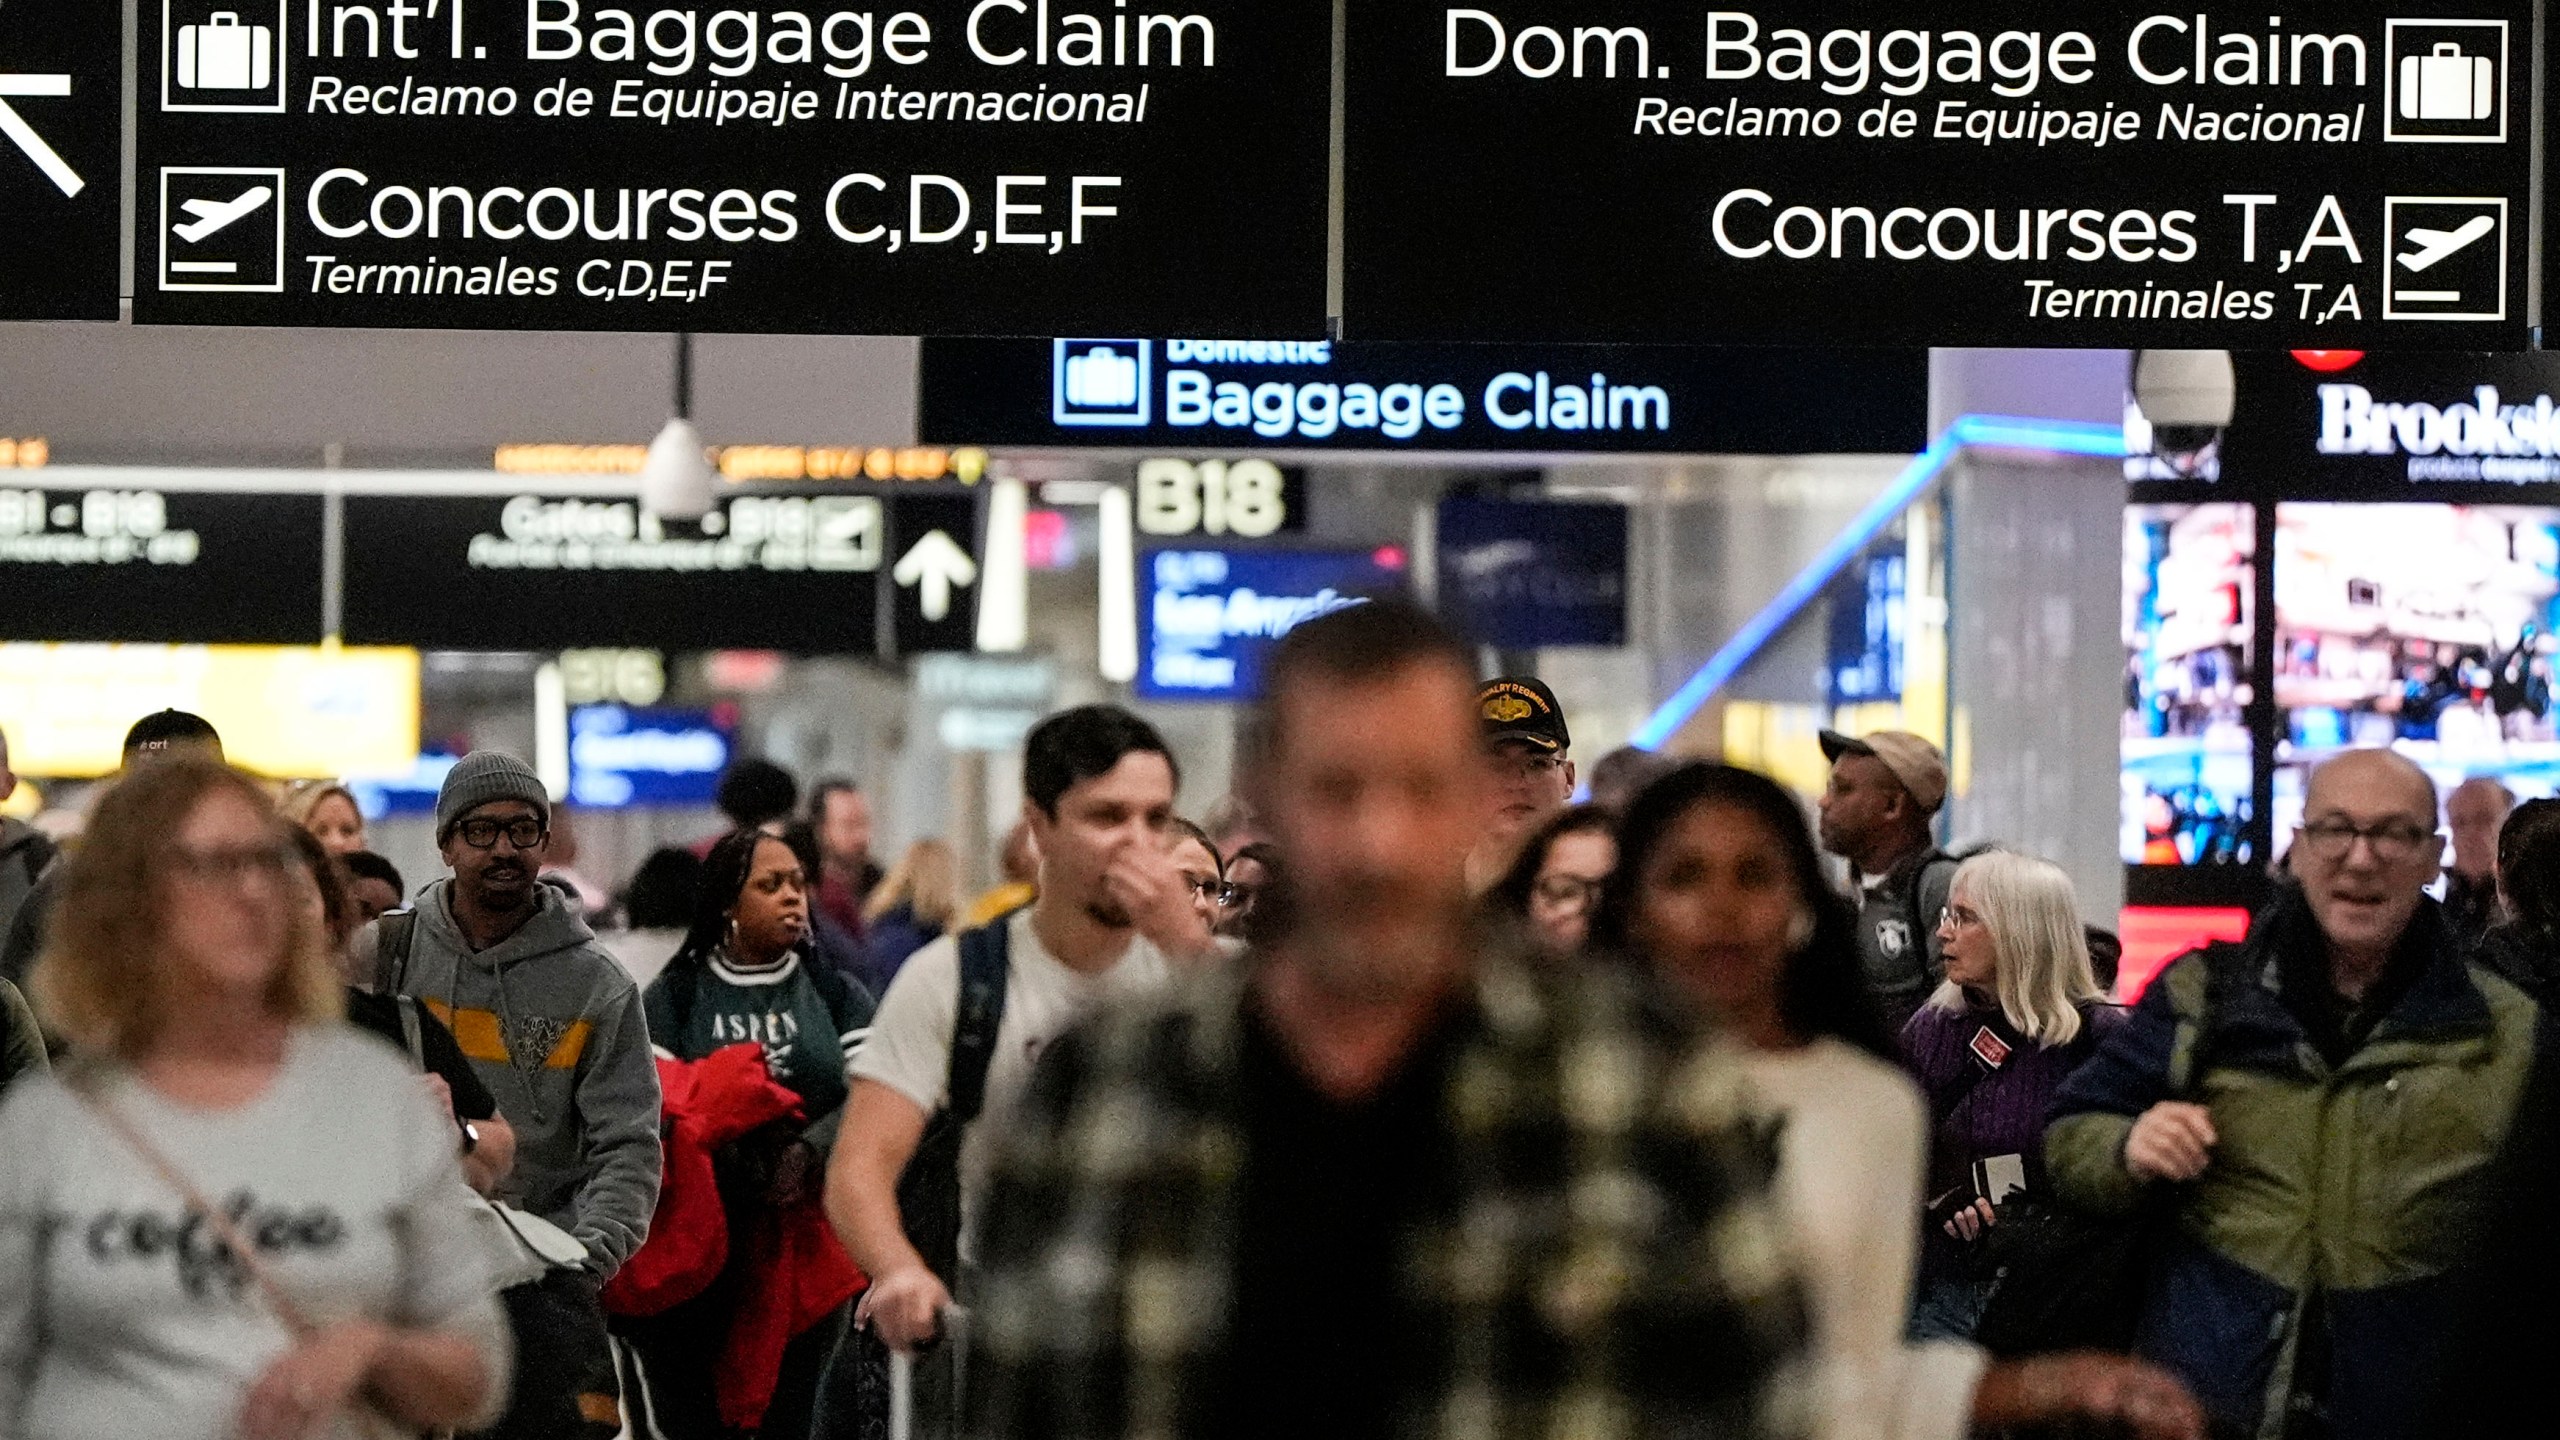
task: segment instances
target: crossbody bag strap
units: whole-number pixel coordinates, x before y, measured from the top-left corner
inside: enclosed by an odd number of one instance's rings
[[[1965,1071],[1955,1086],[1936,1102],[1933,1118],[1933,1127],[1947,1123],[1981,1083],[1995,1072],[1972,1053],[1968,1044],[1965,1056]]]
[[[298,1342],[311,1336],[317,1328],[301,1308],[287,1295],[234,1223],[206,1198],[203,1192],[130,1122],[103,1099],[75,1085],[71,1092],[169,1187],[177,1193],[191,1212],[204,1221],[257,1287],[268,1306]]]

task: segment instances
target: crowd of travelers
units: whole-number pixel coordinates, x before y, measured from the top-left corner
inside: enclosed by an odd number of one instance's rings
[[[2474,779],[2442,799],[2427,772],[2391,751],[2347,751],[2314,769],[2275,895],[2242,938],[2177,958],[2119,1005],[2114,938],[2088,922],[2063,868],[1998,844],[1943,847],[1948,765],[1918,734],[1821,734],[1829,781],[1815,807],[1753,770],[1625,749],[1579,773],[1563,703],[1534,676],[1478,680],[1475,652],[1420,609],[1378,600],[1301,623],[1269,653],[1238,791],[1195,819],[1179,815],[1180,759],[1144,719],[1108,704],[1061,711],[1031,731],[997,887],[967,896],[962,855],[932,838],[879,865],[864,792],[746,760],[722,780],[723,833],[651,854],[616,895],[577,873],[567,817],[523,760],[481,749],[453,766],[433,809],[443,873],[416,887],[369,848],[358,798],[335,783],[275,788],[227,765],[212,726],[174,710],[142,718],[75,841],[0,824],[0,1440],[118,1437],[1073,1437],[1695,1437],[1938,1440],[1974,1433],[2384,1440],[2504,1429],[2553,1340],[2560,1064],[2544,1009],[2560,991],[2560,806]]]

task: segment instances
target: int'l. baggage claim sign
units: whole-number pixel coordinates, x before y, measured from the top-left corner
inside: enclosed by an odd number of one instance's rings
[[[363,0],[142,0],[134,310],[142,322],[724,331],[1049,334],[1100,327],[1321,335],[1325,318],[1328,6],[1319,0]]]
[[[2525,342],[2531,41],[2528,9],[2498,0],[2197,9],[2118,4],[2035,8],[1967,0],[1700,5],[1687,0],[1348,0],[1344,336],[1359,340],[1802,341],[2039,345],[2518,347]]]

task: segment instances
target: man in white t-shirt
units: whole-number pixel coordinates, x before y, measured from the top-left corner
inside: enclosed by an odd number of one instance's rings
[[[1163,984],[1176,966],[1210,953],[1213,940],[1164,844],[1179,782],[1174,760],[1154,728],[1118,707],[1096,705],[1065,711],[1044,721],[1025,740],[1024,813],[1039,854],[1038,899],[996,923],[1007,927],[1007,958],[1001,1015],[986,1073],[983,1108],[965,1130],[959,1153],[960,1257],[967,1259],[997,1137],[1021,1098],[1043,1048],[1101,1005]],[[947,1277],[936,1275],[902,1223],[896,1188],[935,1114],[946,1106],[961,983],[960,936],[947,936],[916,952],[891,983],[853,1065],[854,1083],[827,1182],[827,1209],[848,1251],[872,1281],[858,1315],[893,1349],[911,1351],[936,1335],[939,1313],[953,1302]]]

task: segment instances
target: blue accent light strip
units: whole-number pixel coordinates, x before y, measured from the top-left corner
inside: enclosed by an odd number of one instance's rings
[[[1969,414],[1959,417],[1896,476],[1892,482],[1645,721],[1628,742],[1645,750],[1659,750],[1850,562],[1931,485],[1960,450],[1973,447],[2034,450],[2050,453],[2120,458],[2126,453],[2122,427],[2103,424]]]

